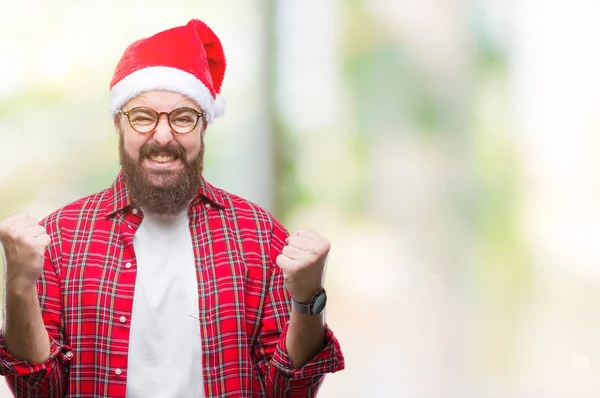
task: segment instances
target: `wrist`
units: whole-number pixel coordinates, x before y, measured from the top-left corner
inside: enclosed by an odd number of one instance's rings
[[[325,289],[319,289],[311,298],[305,302],[299,302],[292,297],[291,302],[293,311],[299,313],[307,315],[321,315],[325,308],[327,297]]]
[[[37,295],[37,287],[36,282],[26,281],[28,280],[22,280],[19,278],[7,278],[5,286],[5,290],[7,295],[16,296],[24,296],[33,294]]]
[[[300,293],[290,294],[290,297],[296,302],[302,304],[309,304],[315,295],[325,290],[323,286],[313,289],[305,291],[307,292]]]

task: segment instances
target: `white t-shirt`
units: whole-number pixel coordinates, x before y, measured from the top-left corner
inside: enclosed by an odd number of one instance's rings
[[[200,327],[198,319],[198,291],[194,256],[187,211],[175,216],[166,217],[146,213],[134,237],[134,246],[137,262],[137,270],[130,332],[126,394],[127,398],[176,397],[204,397],[201,350]]]

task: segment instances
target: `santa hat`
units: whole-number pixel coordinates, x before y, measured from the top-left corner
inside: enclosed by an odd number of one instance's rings
[[[209,123],[224,113],[224,103],[220,95],[220,91],[226,67],[226,62],[220,40],[208,26],[199,20],[192,20],[186,25],[166,30],[147,38],[136,41],[126,49],[117,66],[110,84],[111,96],[110,112],[113,117],[126,102],[141,93],[153,90],[164,90],[176,92],[185,95],[198,104],[204,112],[206,119]]]

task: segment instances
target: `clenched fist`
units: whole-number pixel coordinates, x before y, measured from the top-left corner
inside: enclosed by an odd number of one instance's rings
[[[6,286],[10,288],[19,289],[24,289],[35,285],[43,269],[45,251],[50,243],[50,238],[44,227],[39,224],[35,219],[24,213],[18,213],[10,217],[0,223],[0,242],[3,249],[5,268],[6,266]]]
[[[276,260],[277,265],[282,269],[285,285],[288,291],[294,300],[301,303],[306,303],[310,301],[315,294],[323,289],[324,271],[328,253],[330,249],[330,244],[328,240],[314,231],[307,229],[299,229],[288,237],[286,244],[281,253]]]

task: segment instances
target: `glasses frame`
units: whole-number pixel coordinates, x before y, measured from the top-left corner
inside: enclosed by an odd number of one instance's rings
[[[204,121],[204,112],[198,111],[195,109],[187,107],[182,107],[174,109],[170,112],[159,112],[152,108],[143,106],[138,106],[140,107],[135,107],[127,111],[120,109],[118,113],[126,116],[129,124],[133,130],[140,134],[145,135],[149,134],[155,130],[159,123],[162,116],[165,115],[167,116],[167,121],[171,130],[179,135],[186,135],[191,133],[197,127],[201,117]],[[131,121],[130,116],[131,112],[139,109],[147,109],[157,114],[158,115],[156,121],[150,130],[146,132],[141,132],[134,127]],[[188,110],[194,112],[197,116],[196,121],[189,131],[185,132],[180,132],[175,129],[171,123],[170,117],[172,113],[178,111],[183,110]]]

